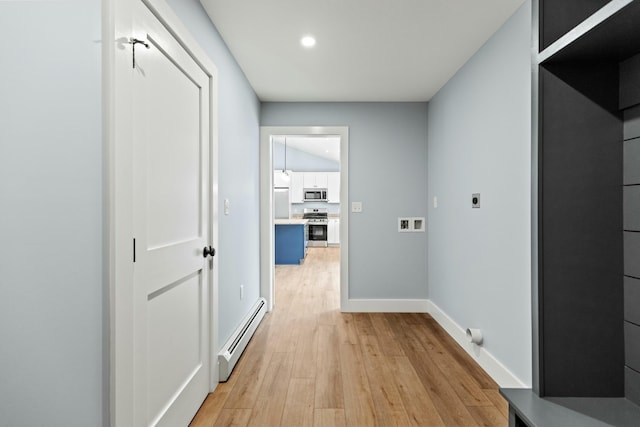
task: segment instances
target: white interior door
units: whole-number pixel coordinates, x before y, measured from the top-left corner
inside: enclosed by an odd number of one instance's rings
[[[209,78],[156,17],[141,2],[136,2],[133,21],[134,37],[142,42],[134,45],[133,92],[133,227],[135,243],[133,322],[134,326],[134,414],[135,426],[187,426],[209,391],[210,365],[210,292],[209,271],[212,264],[211,257],[203,258],[203,249],[209,245],[209,130]]]

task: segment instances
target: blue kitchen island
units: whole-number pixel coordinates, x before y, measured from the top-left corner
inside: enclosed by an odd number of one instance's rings
[[[298,265],[304,261],[306,254],[308,239],[308,220],[302,219],[274,219],[275,229],[275,264]]]

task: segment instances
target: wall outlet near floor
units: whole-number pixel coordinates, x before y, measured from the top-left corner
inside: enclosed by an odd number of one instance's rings
[[[355,213],[361,213],[363,210],[362,202],[352,202],[352,212]]]
[[[244,285],[240,285],[240,300],[243,300],[244,294]]]
[[[436,208],[438,207],[438,200],[437,196],[434,196],[433,199],[433,207]]]

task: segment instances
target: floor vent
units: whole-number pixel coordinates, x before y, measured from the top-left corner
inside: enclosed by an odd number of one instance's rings
[[[231,374],[237,362],[264,316],[266,312],[266,302],[264,298],[260,298],[249,313],[245,318],[237,329],[225,344],[218,356],[219,366],[219,378],[221,382],[226,382]]]

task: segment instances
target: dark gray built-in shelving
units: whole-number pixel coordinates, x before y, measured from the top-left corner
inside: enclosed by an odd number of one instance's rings
[[[540,23],[539,42],[542,49],[546,48],[599,9],[606,4],[610,0],[584,0],[582,1],[566,2],[566,6],[561,8],[554,5],[550,7],[545,7],[545,2],[540,2]]]
[[[530,390],[522,389],[502,389],[501,394],[510,402],[509,415],[510,426],[525,427],[605,427],[609,426],[626,427],[637,427],[640,419],[640,407],[623,398],[574,398],[570,397],[556,398],[541,398]]]
[[[623,332],[621,327],[623,306],[622,277],[622,135],[621,116],[607,107],[617,90],[617,76],[612,67],[600,66],[594,67],[552,63],[540,67],[541,110],[539,188],[539,261],[540,393],[545,396],[621,396],[623,392]],[[615,84],[587,95],[578,89],[594,81],[606,82],[615,77]]]
[[[640,55],[636,55],[623,63],[621,67],[621,87],[625,91],[621,90],[621,104],[631,107],[624,109],[623,176],[623,218],[624,252],[624,277],[623,281],[624,299],[625,384],[625,397],[640,405],[640,104]]]
[[[537,403],[529,408],[550,408],[549,402],[571,402],[569,413],[582,414],[587,408],[605,422],[615,425],[640,425],[640,324],[640,0],[534,0],[533,107],[534,231],[534,250],[532,292],[534,323],[534,388],[528,392]],[[509,400],[515,416],[510,425],[536,425],[536,415],[518,411],[517,402]],[[627,417],[606,416],[614,408],[626,408]],[[564,405],[553,409],[564,414]]]

